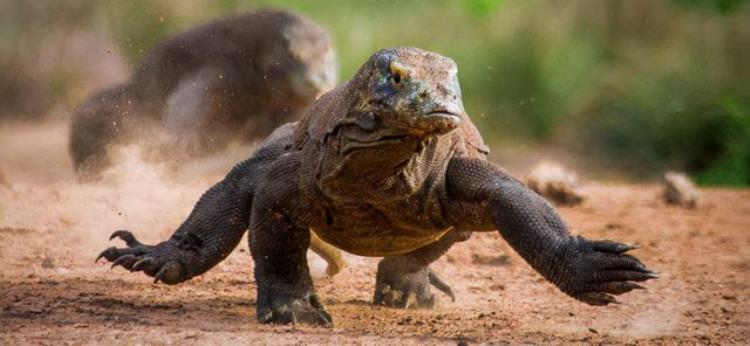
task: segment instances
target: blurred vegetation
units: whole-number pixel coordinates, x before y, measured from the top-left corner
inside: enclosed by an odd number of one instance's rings
[[[576,1],[508,0],[360,1],[256,0],[183,1],[179,0],[98,1],[54,0],[27,2],[0,0],[0,68],[7,72],[0,75],[0,116],[31,117],[58,103],[72,107],[91,91],[90,76],[75,73],[71,65],[92,63],[88,58],[57,64],[44,73],[38,73],[34,57],[52,37],[59,39],[94,32],[110,41],[110,45],[99,50],[111,50],[128,64],[136,64],[146,51],[160,39],[195,24],[229,13],[270,6],[291,9],[308,15],[332,31],[334,35],[344,80],[353,74],[371,53],[382,47],[410,45],[440,52],[457,60],[467,110],[495,148],[529,145],[536,148],[562,147],[602,167],[619,170],[639,178],[652,178],[667,168],[687,170],[702,184],[750,186],[750,7],[745,0],[583,0]],[[101,56],[102,52],[91,52],[92,57]]]

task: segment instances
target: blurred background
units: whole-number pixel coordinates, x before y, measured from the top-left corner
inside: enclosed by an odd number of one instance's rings
[[[143,55],[162,38],[223,15],[263,7],[285,8],[305,14],[332,31],[341,67],[340,77],[347,80],[376,49],[393,46],[417,46],[451,56],[458,64],[465,106],[494,151],[493,159],[503,165],[522,165],[546,157],[566,162],[591,177],[648,182],[668,169],[685,170],[701,185],[746,186],[750,183],[750,5],[742,0],[580,0],[576,1],[506,0],[365,1],[247,0],[186,1],[179,0],[107,1],[56,0],[40,1],[0,0],[0,125],[15,122],[63,121],[92,91],[124,81]]]

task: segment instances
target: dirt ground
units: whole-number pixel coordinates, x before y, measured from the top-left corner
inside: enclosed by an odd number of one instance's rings
[[[110,245],[123,245],[106,239],[113,230],[126,227],[146,241],[156,242],[169,236],[204,190],[249,149],[237,148],[217,161],[207,160],[178,171],[141,164],[132,153],[99,184],[78,184],[73,177],[66,150],[66,127],[63,123],[41,124],[0,124],[0,344],[388,344],[523,344],[574,343],[643,344],[746,344],[750,336],[750,190],[705,189],[698,209],[689,210],[668,206],[659,200],[660,187],[652,185],[590,183],[583,185],[588,198],[581,206],[559,209],[575,233],[594,238],[606,238],[642,244],[634,253],[663,276],[648,283],[648,289],[621,296],[621,304],[602,308],[586,306],[566,297],[534,271],[496,234],[479,234],[455,247],[433,266],[453,287],[458,299],[453,303],[443,295],[438,309],[402,311],[370,305],[377,259],[348,256],[350,266],[331,280],[318,280],[316,285],[334,319],[335,328],[320,328],[259,325],[255,320],[255,283],[252,275],[253,265],[245,242],[225,261],[208,273],[178,286],[153,285],[147,277],[93,262],[99,252]],[[323,262],[310,254],[313,271],[322,274]]]

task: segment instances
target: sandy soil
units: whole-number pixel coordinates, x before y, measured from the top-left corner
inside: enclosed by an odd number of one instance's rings
[[[42,125],[0,124],[0,344],[238,344],[377,344],[546,343],[683,344],[744,344],[750,337],[750,190],[704,189],[702,202],[695,211],[666,206],[659,198],[659,186],[591,183],[583,187],[589,197],[580,207],[559,209],[575,233],[594,238],[607,238],[643,244],[635,253],[653,268],[662,272],[662,277],[649,283],[648,289],[620,297],[622,304],[601,308],[587,306],[566,297],[539,276],[495,234],[479,234],[455,247],[433,267],[453,285],[458,297],[454,303],[442,296],[441,306],[434,310],[403,311],[370,305],[377,259],[349,256],[350,266],[330,281],[318,280],[317,287],[334,319],[335,327],[330,329],[299,326],[268,326],[255,323],[255,284],[252,274],[253,266],[245,241],[230,257],[207,274],[177,286],[152,285],[148,278],[93,262],[97,254],[111,243],[106,240],[113,229],[129,228],[145,241],[154,242],[168,237],[192,207],[198,196],[247,150],[241,148],[224,156],[231,159],[206,161],[176,172],[168,167],[145,166],[132,155],[100,184],[77,184],[67,159],[64,123]],[[324,264],[311,254],[313,271],[320,273]]]

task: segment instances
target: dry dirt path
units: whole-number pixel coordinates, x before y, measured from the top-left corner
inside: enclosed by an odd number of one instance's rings
[[[0,125],[0,169],[5,179],[0,179],[0,344],[265,344],[397,344],[517,343],[745,344],[750,335],[750,190],[704,189],[703,202],[696,211],[670,207],[659,201],[659,187],[649,185],[589,184],[583,188],[590,197],[582,206],[560,210],[575,232],[591,238],[608,238],[643,244],[636,254],[650,266],[662,272],[662,277],[649,283],[647,291],[634,292],[621,298],[622,304],[603,308],[585,306],[563,295],[532,270],[495,234],[480,234],[454,248],[433,267],[452,283],[458,299],[452,303],[442,295],[442,305],[434,310],[403,311],[370,305],[377,259],[349,256],[350,266],[332,280],[316,283],[335,321],[334,329],[258,325],[255,321],[255,284],[252,274],[253,265],[245,242],[225,261],[205,275],[178,286],[151,285],[149,278],[92,262],[98,253],[110,244],[106,239],[113,229],[128,227],[146,241],[153,242],[168,237],[222,168],[222,163],[208,163],[201,178],[191,178],[187,172],[172,173],[167,180],[159,169],[129,162],[105,184],[76,184],[65,156],[65,126]],[[316,271],[321,271],[321,261],[311,256]]]

